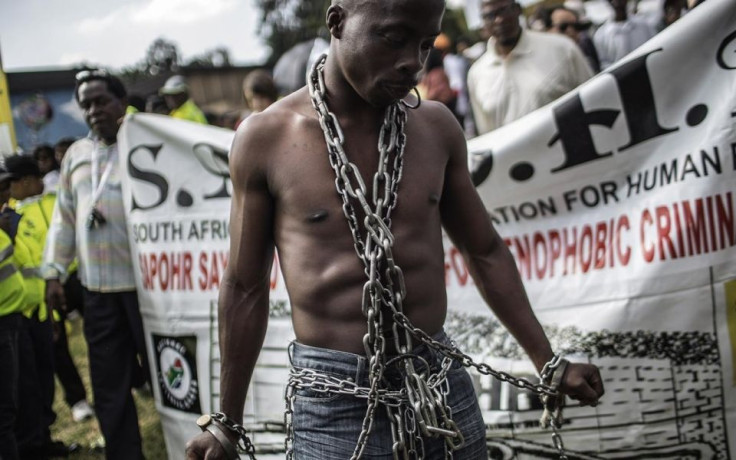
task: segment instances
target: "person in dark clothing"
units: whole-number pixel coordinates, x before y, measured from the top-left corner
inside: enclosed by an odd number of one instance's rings
[[[577,12],[563,6],[557,6],[550,9],[546,19],[548,21],[546,25],[547,31],[562,34],[567,36],[577,43],[587,60],[592,70],[596,73],[600,72],[600,63],[595,46],[587,31],[591,27],[591,23],[587,21],[581,21]]]

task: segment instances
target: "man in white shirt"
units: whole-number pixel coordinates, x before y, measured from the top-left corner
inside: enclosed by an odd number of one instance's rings
[[[594,41],[601,65],[604,70],[646,42],[656,34],[656,30],[645,18],[636,16],[629,16],[627,9],[628,0],[608,0],[614,10],[614,18],[601,25],[594,35]]]
[[[69,148],[62,163],[57,198],[44,253],[44,273],[47,303],[55,309],[65,310],[65,296],[62,284],[75,257],[79,260],[78,274],[84,289],[84,335],[88,344],[90,372],[96,413],[104,439],[107,460],[143,460],[143,454],[137,414],[131,389],[143,386],[149,379],[143,328],[135,289],[134,266],[129,246],[122,193],[117,141],[120,120],[125,114],[127,103],[126,91],[121,81],[101,69],[77,73],[75,92],[76,99],[92,132],[90,137],[77,141]]]
[[[491,36],[486,53],[471,66],[468,78],[468,88],[478,134],[484,134],[509,123],[541,107],[565,94],[590,78],[593,74],[578,46],[566,37],[522,29],[519,22],[521,6],[512,0],[484,0],[481,9],[484,25]]]

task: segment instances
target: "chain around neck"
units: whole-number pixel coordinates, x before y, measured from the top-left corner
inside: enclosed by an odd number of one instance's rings
[[[403,301],[406,295],[403,273],[394,260],[392,251],[394,239],[391,229],[391,213],[397,203],[398,185],[403,173],[403,158],[406,142],[405,128],[407,117],[402,101],[397,101],[386,108],[378,140],[379,164],[373,179],[372,201],[368,202],[366,184],[356,165],[349,160],[343,148],[345,138],[337,118],[325,103],[327,94],[323,73],[326,55],[322,55],[315,63],[308,77],[309,94],[325,138],[330,163],[336,175],[335,184],[343,203],[343,211],[352,233],[355,249],[368,279],[363,288],[362,309],[367,321],[368,330],[363,339],[369,366],[369,388],[352,388],[349,394],[362,394],[367,401],[367,408],[358,440],[351,460],[361,458],[374,422],[376,408],[381,403],[388,410],[395,458],[424,458],[422,437],[442,437],[445,441],[445,458],[452,458],[452,452],[464,445],[464,437],[452,419],[452,412],[447,403],[446,375],[453,360],[515,386],[543,395],[558,396],[558,391],[543,382],[538,384],[494,369],[484,363],[475,363],[470,356],[459,351],[454,344],[446,344],[435,340],[421,329],[414,327],[403,311]],[[296,388],[316,384],[324,390],[347,392],[350,382],[332,382],[324,375],[309,375],[309,370],[293,371],[287,384],[285,422],[287,430],[286,447],[287,459],[293,459],[292,407]],[[381,385],[387,365],[384,315],[388,317],[393,335],[394,347],[399,356],[390,360],[400,366],[406,377],[404,387],[396,395]],[[412,337],[429,346],[444,356],[438,373],[418,372],[414,367]],[[561,438],[557,432],[557,425],[553,423],[553,440],[562,460],[566,458]],[[365,217],[361,224],[356,213],[356,204],[363,210]]]

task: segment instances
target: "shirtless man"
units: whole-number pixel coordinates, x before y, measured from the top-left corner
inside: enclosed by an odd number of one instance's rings
[[[278,249],[291,304],[296,341],[291,350],[293,367],[317,369],[349,384],[370,387],[371,364],[364,341],[368,323],[362,309],[366,268],[356,254],[354,238],[344,214],[322,127],[308,91],[305,87],[246,120],[238,130],[233,143],[230,164],[233,187],[230,260],[219,300],[221,367],[221,409],[230,424],[241,424],[247,389],[267,328],[270,272],[274,248]],[[528,302],[512,257],[494,228],[469,176],[465,138],[452,113],[439,103],[423,102],[417,110],[407,110],[403,174],[391,220],[394,260],[403,271],[406,289],[402,310],[412,323],[440,343],[450,342],[442,332],[447,311],[442,227],[463,255],[482,296],[528,354],[538,371],[554,356],[551,347]],[[373,176],[378,167],[379,132],[388,106],[409,95],[439,30],[445,3],[441,0],[333,0],[326,17],[332,40],[323,70],[326,104],[344,133],[344,150],[365,181],[368,197],[372,197]],[[324,394],[300,387],[292,398],[295,459],[349,459],[363,433],[361,428],[368,403],[364,397]],[[485,459],[485,429],[467,372],[456,362],[447,373],[450,391],[446,401],[464,439],[464,448],[453,453],[456,459]],[[603,393],[602,381],[595,365],[571,363],[561,377],[560,390],[584,404],[595,404]],[[217,428],[198,435],[187,444],[187,459],[217,459],[234,458],[224,450],[223,433],[233,444],[239,436],[220,422],[212,422]],[[383,406],[373,411],[374,423],[364,451],[374,458],[393,458],[391,429]],[[397,354],[395,334],[404,337],[402,328],[392,329],[392,314],[385,314],[383,324],[386,347],[384,362]],[[422,440],[425,459],[442,458],[445,443],[442,437]],[[413,352],[434,368],[442,358],[415,339]],[[353,200],[360,235],[367,242],[363,209]],[[395,380],[397,371],[385,368],[385,381]]]

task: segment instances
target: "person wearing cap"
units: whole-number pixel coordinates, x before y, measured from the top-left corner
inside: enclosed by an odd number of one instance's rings
[[[159,93],[164,97],[166,104],[170,110],[169,115],[175,118],[192,121],[198,123],[207,124],[207,120],[204,114],[189,96],[188,86],[183,76],[178,75],[174,75],[165,82],[164,86],[160,88]]]
[[[468,89],[478,134],[484,134],[510,123],[560,97],[589,79],[593,74],[580,49],[568,38],[521,28],[519,20],[522,10],[520,4],[512,0],[483,0],[481,7],[484,28],[491,37],[486,52],[471,66],[468,76]]]
[[[76,76],[75,97],[91,130],[90,136],[74,143],[68,150],[62,163],[56,203],[44,252],[43,275],[46,280],[46,302],[56,310],[66,310],[67,299],[62,284],[75,257],[79,261],[78,275],[84,291],[84,335],[88,346],[90,373],[96,413],[105,442],[105,455],[108,460],[139,460],[143,458],[141,438],[132,390],[142,386],[150,379],[142,321],[137,297],[133,262],[129,244],[122,192],[117,137],[127,106],[127,92],[121,80],[101,70],[82,71]]]
[[[20,216],[15,238],[18,244],[26,247],[30,259],[19,263],[26,290],[26,298],[18,344],[20,357],[19,366],[19,414],[16,425],[16,436],[21,456],[45,456],[68,455],[71,449],[61,442],[51,440],[50,428],[57,417],[52,408],[54,396],[54,345],[52,329],[52,317],[44,301],[45,284],[41,274],[41,264],[43,251],[54,205],[55,195],[44,193],[43,175],[34,156],[20,154],[6,158],[5,167],[10,175],[10,196],[16,200],[15,209]]]

